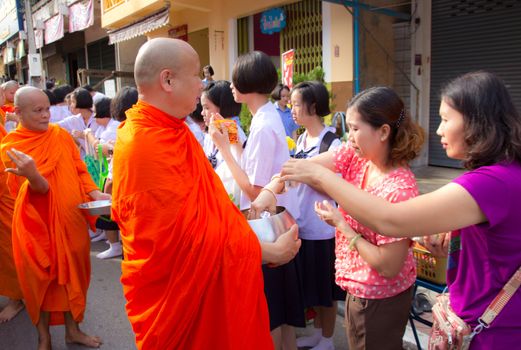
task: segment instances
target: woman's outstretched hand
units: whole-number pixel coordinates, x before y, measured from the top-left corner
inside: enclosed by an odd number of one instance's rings
[[[281,173],[281,180],[286,181],[293,181],[306,184],[316,189],[320,190],[320,176],[329,170],[322,166],[305,159],[290,159],[283,165]]]

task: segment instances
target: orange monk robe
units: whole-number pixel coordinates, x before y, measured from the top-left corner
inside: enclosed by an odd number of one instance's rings
[[[2,163],[0,163],[0,295],[6,296],[14,300],[18,300],[22,299],[22,292],[19,285],[13,257],[12,238],[12,225],[14,206],[14,199],[7,187],[7,173],[3,170],[5,169]],[[0,125],[0,139],[3,139],[7,133],[4,128]]]
[[[127,119],[118,130],[113,173],[113,216],[120,227],[125,256],[122,266],[122,282],[127,303],[126,309],[135,334],[138,349],[188,349],[264,350],[273,348],[269,330],[268,310],[264,294],[261,267],[261,249],[257,238],[240,212],[230,200],[220,180],[212,168],[196,139],[183,121],[172,117],[140,100],[133,108],[127,111]]]
[[[2,106],[0,108],[4,113],[7,112],[14,113],[14,104],[10,102],[7,102]]]
[[[0,111],[0,122],[1,126],[5,126],[6,118],[6,114],[1,108]],[[4,130],[2,133],[7,131]]]
[[[86,220],[78,208],[80,203],[90,200],[87,193],[97,189],[90,177],[71,136],[57,125],[49,124],[49,129],[44,132],[34,132],[20,126],[4,138],[1,147],[1,157],[7,168],[13,166],[5,151],[14,148],[33,157],[39,171],[49,184],[49,191],[45,194],[39,194],[30,190],[27,179],[9,173],[7,183],[11,192],[16,198],[13,221],[13,246],[14,258],[19,280],[29,315],[34,325],[39,321],[40,311],[50,311],[50,324],[64,324],[63,311],[70,311],[76,323],[82,321],[86,303],[86,295],[90,279],[90,244]]]

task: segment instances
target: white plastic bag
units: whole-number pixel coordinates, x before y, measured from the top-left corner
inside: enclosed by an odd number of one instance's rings
[[[229,197],[238,208],[240,205],[240,200],[241,190],[237,183],[233,177],[231,172],[225,161],[220,163],[215,170],[217,174],[220,178],[222,182]],[[233,157],[239,162],[238,157],[236,150],[232,146],[231,150]]]

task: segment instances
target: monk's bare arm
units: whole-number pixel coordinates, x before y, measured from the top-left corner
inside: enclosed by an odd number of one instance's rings
[[[29,186],[32,191],[43,194],[47,193],[49,189],[49,185],[46,179],[42,176],[38,170],[34,161],[31,156],[30,156],[13,148],[6,153],[16,166],[16,168],[6,168],[5,171],[10,172],[16,175],[26,177],[29,182]]]
[[[262,261],[276,266],[286,264],[295,257],[301,245],[301,241],[298,237],[298,226],[295,224],[285,233],[278,238],[276,242],[260,242],[262,253]]]

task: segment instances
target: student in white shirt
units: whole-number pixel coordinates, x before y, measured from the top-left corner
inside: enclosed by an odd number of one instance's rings
[[[83,131],[88,128],[95,133],[98,127],[98,126],[94,120],[94,114],[92,110],[93,104],[92,97],[88,91],[82,88],[76,88],[71,96],[71,111],[74,115],[68,117],[57,123],[59,125],[68,131],[73,137],[80,148],[80,155],[83,160],[86,154],[86,148],[85,139]]]
[[[278,113],[268,97],[276,85],[278,78],[275,67],[267,55],[258,50],[239,57],[234,65],[231,89],[236,102],[246,104],[253,117],[247,142],[242,154],[240,163],[236,161],[232,154],[228,138],[211,125],[210,133],[214,142],[242,191],[240,206],[241,210],[250,208],[251,201],[255,200],[264,186],[270,182],[272,176],[280,172],[283,164],[290,158],[283,124]],[[292,260],[288,264],[274,268],[263,266],[266,295],[270,317],[270,328],[276,349],[296,349],[294,326],[305,327],[304,308],[297,264]],[[283,206],[297,219],[299,210],[295,191],[291,190],[279,197],[279,204]]]
[[[54,94],[55,102],[54,106],[51,103],[50,112],[51,116],[50,117],[50,123],[57,123],[73,114],[69,109],[69,105],[65,100],[65,98],[68,94],[73,92],[73,88],[69,85],[61,85],[52,89],[52,93]]]

